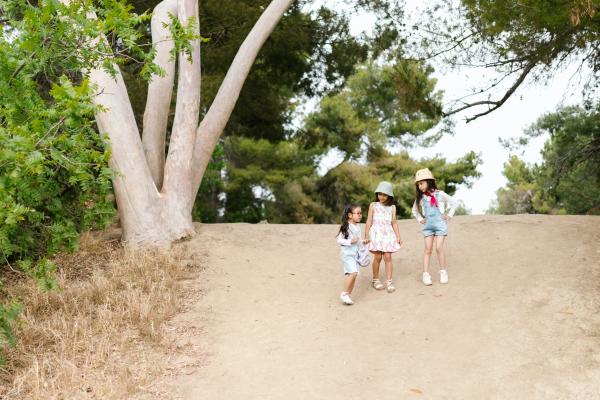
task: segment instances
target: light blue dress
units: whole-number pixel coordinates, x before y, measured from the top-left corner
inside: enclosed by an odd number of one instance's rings
[[[341,246],[340,253],[343,264],[344,274],[359,273],[359,266],[356,257],[361,241],[362,233],[358,224],[349,224],[348,238],[344,238],[341,232],[337,238],[337,243]],[[354,237],[358,238],[357,242],[353,244],[351,242]]]

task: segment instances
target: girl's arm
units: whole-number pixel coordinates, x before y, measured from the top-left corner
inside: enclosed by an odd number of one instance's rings
[[[416,199],[413,204],[412,210],[412,214],[414,218],[416,218],[419,223],[423,223],[424,219],[419,212],[419,208]]]
[[[394,204],[392,207],[392,219],[391,224],[392,222],[392,227],[395,233],[397,238],[397,241],[401,246],[403,242],[402,241],[397,223],[396,216],[396,208]]]
[[[352,244],[351,239],[352,241],[352,236],[353,235],[349,234],[347,239],[343,237],[345,236],[340,232],[337,237],[336,240],[337,244],[341,245],[342,246],[349,246]]]
[[[449,195],[446,193],[442,191],[440,191],[443,200],[446,204],[446,214],[448,219],[452,218],[456,210],[457,204],[455,200]]]
[[[373,204],[375,203],[370,203],[369,207],[367,220],[365,228],[365,240],[364,238],[365,243],[369,243],[369,235],[370,229],[372,225],[373,211]]]

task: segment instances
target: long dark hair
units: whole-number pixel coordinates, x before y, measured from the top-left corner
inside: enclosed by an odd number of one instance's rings
[[[434,179],[426,179],[427,185],[427,191],[430,192],[437,190],[437,188],[436,183]],[[420,205],[421,200],[424,194],[419,188],[418,186],[418,182],[415,183],[416,189],[416,203],[418,208]]]
[[[341,233],[343,234],[344,239],[348,239],[349,233],[348,213],[353,213],[355,209],[359,208],[360,206],[356,204],[348,204],[344,207],[344,211],[341,218],[342,222],[338,232],[338,236],[340,232]]]
[[[388,206],[395,205],[395,201],[393,196],[390,196],[386,194],[388,197],[385,203],[382,203],[386,206]],[[375,199],[374,201],[378,203],[379,201],[378,194],[381,192],[376,192],[375,195]],[[384,192],[383,194],[385,194]]]

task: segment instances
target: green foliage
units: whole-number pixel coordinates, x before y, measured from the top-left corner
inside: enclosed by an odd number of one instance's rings
[[[542,152],[544,162],[539,168],[536,181],[542,190],[542,198],[549,209],[560,210],[570,214],[600,214],[600,106],[593,108],[568,107],[543,117],[526,133],[531,136],[549,135],[549,139],[546,143]]]
[[[528,166],[514,155],[505,166],[504,174],[508,180],[507,186],[497,191],[497,203],[490,211],[503,214],[520,213],[556,213],[579,214],[600,214],[600,108],[567,107],[542,117],[526,131],[526,135],[506,145],[515,149],[527,145],[530,138],[545,135],[549,136],[542,152],[543,161],[540,165]]]
[[[29,260],[20,260],[17,264],[21,270],[22,270],[37,282],[40,289],[46,292],[57,288],[58,284],[54,276],[56,271],[56,264],[48,259],[42,259],[34,264]]]
[[[299,2],[287,12],[259,53],[225,129],[224,138],[247,138],[257,142],[259,148],[266,145],[260,140],[268,140],[271,145],[280,149],[279,142],[285,142],[293,133],[294,111],[299,98],[325,93],[340,88],[354,69],[355,64],[367,58],[367,46],[349,34],[349,21],[347,16],[323,6],[313,11],[306,11]],[[209,174],[219,173],[226,177],[226,186],[211,185],[210,193],[200,190],[193,213],[204,221],[258,221],[274,214],[283,216],[285,211],[265,208],[269,201],[261,199],[270,191],[260,191],[265,173],[256,172],[265,165],[272,165],[277,161],[260,160],[264,153],[256,155],[240,150],[241,143],[234,140],[224,145],[227,149]],[[209,39],[202,47],[202,114],[208,109],[240,45],[270,0],[210,0],[200,2],[200,24],[203,35]],[[283,187],[276,183],[287,166],[283,164],[273,169],[278,170],[268,184],[278,186],[278,196],[284,196]],[[138,97],[140,104],[134,105],[138,122],[142,120],[144,94]],[[314,170],[314,161],[310,160],[303,169]],[[248,162],[254,173],[242,173]],[[293,197],[297,190],[289,188],[286,193]],[[259,199],[255,194],[261,192]]]
[[[497,192],[497,198],[495,202],[488,211],[488,213],[499,214],[513,214],[534,213],[534,198],[536,187],[534,180],[534,171],[516,156],[511,156],[508,162],[504,164],[504,169],[503,174],[508,179],[507,188],[500,188]]]
[[[170,24],[163,23],[164,27],[169,29],[172,38],[174,46],[170,51],[171,60],[176,60],[177,55],[181,53],[186,55],[187,61],[191,63],[192,61],[192,51],[193,53],[192,42],[197,39],[198,39],[204,42],[209,41],[201,36],[195,33],[198,28],[198,23],[195,17],[190,18],[187,25],[181,23],[176,15],[169,13]]]
[[[225,153],[230,161],[226,187],[226,205],[228,212],[225,216],[225,221],[237,221],[258,222],[263,219],[281,222],[311,222],[320,216],[310,216],[309,210],[303,210],[303,205],[324,212],[318,204],[313,204],[301,189],[310,185],[315,176],[317,150],[302,148],[298,142],[270,142],[264,139],[258,140],[229,137],[225,143]],[[300,219],[294,218],[305,213],[307,216]]]
[[[125,0],[77,1],[66,5],[56,0],[33,3],[25,0],[0,0],[1,29],[0,34],[0,154],[0,264],[15,266],[37,281],[42,290],[52,290],[57,284],[54,275],[56,266],[46,258],[57,252],[76,249],[80,231],[104,227],[114,216],[111,183],[112,173],[108,166],[110,152],[96,128],[94,114],[103,109],[93,102],[97,89],[91,84],[87,75],[92,68],[102,68],[110,73],[116,73],[114,65],[134,61],[145,64],[144,74],[160,73],[159,67],[150,63],[154,53],[137,44],[141,34],[140,24],[149,21],[149,14],[134,15]],[[15,302],[0,307],[0,347],[15,341],[11,328],[19,315],[19,305]],[[109,41],[95,40],[101,34],[105,34]],[[89,12],[95,12],[98,18],[88,19]]]
[[[205,171],[197,197],[196,202],[202,205],[194,207],[192,211],[192,215],[193,219],[205,222],[216,222],[220,216],[220,211],[223,206],[223,202],[220,197],[224,189],[224,183],[222,177],[222,170],[225,165],[224,151],[222,143],[218,143],[212,155],[212,157]]]
[[[468,122],[488,114],[501,107],[510,97],[515,95],[521,85],[535,81],[544,82],[551,79],[558,72],[577,62],[581,74],[580,87],[586,97],[594,98],[600,84],[600,53],[597,44],[600,39],[600,0],[525,0],[516,2],[511,0],[438,0],[430,2],[424,16],[404,36],[410,43],[406,47],[420,59],[435,59],[449,66],[463,69],[467,67],[477,70],[487,69],[485,83],[473,86],[466,82],[465,92],[469,92],[447,105],[445,112],[451,115],[469,110]]]
[[[13,346],[16,344],[16,338],[14,334],[14,326],[18,321],[19,316],[23,310],[21,306],[17,301],[13,301],[8,304],[0,304],[0,349],[4,348],[6,345]],[[1,356],[0,355],[0,365],[4,364]]]
[[[105,150],[94,127],[93,113],[96,108],[92,103],[93,90],[85,79],[75,86],[66,77],[62,76],[47,94],[38,92],[28,72],[23,69],[20,78],[11,82],[3,78],[0,90],[1,102],[4,106],[0,110],[0,136],[3,146],[0,150],[0,219],[4,222],[0,227],[0,251],[5,259],[36,258],[65,249],[71,250],[75,248],[79,231],[103,224],[113,214],[113,206],[107,199],[110,189],[111,172],[107,167],[109,152]],[[4,66],[9,66],[10,62],[1,55]],[[17,68],[13,63],[13,68],[3,68],[7,73]]]
[[[518,3],[508,0],[462,0],[467,12],[467,17],[478,30],[479,37],[492,48],[502,58],[525,59],[535,59],[546,65],[565,60],[565,54],[592,50],[597,56],[597,50],[589,47],[600,39],[598,27],[600,2],[596,0],[582,1],[571,1],[525,0]],[[597,57],[591,62],[597,62]]]
[[[264,219],[279,223],[335,223],[338,219],[338,213],[346,203],[351,202],[367,206],[374,198],[373,189],[379,180],[389,180],[395,184],[399,218],[408,218],[415,197],[414,174],[417,169],[430,167],[436,175],[439,186],[452,195],[460,184],[470,187],[479,174],[477,167],[481,162],[480,158],[472,152],[453,163],[448,163],[445,159],[437,157],[418,161],[412,160],[406,151],[395,156],[386,152],[377,159],[366,164],[353,161],[345,161],[321,177],[316,174],[317,163],[312,161],[315,151],[304,150],[295,142],[275,145],[267,141],[254,141],[250,139],[229,139],[226,145],[226,151],[234,152],[240,160],[252,159],[230,172],[231,180],[226,186],[228,208],[232,213],[224,217],[256,223]],[[254,157],[246,157],[245,152],[252,153]],[[251,187],[251,191],[245,191],[247,187]]]
[[[330,147],[335,148],[342,152],[345,160],[354,159],[360,157],[363,145],[367,138],[368,133],[376,129],[376,127],[370,126],[368,121],[361,121],[344,94],[338,94],[338,95],[325,97],[321,102],[319,111],[311,114],[306,121],[306,130],[300,138],[306,147],[319,147],[325,150]]]
[[[354,65],[366,58],[367,48],[349,33],[349,22],[347,17],[333,10],[322,7],[312,12],[303,11],[300,4],[295,4],[285,15],[261,50],[245,83],[233,113],[224,132],[225,136],[242,136],[273,141],[284,140],[288,133],[286,128],[291,121],[294,106],[291,100],[299,96],[320,94],[342,86],[347,78],[354,70]],[[201,2],[201,26],[207,27],[209,42],[204,46],[202,59],[203,81],[202,89],[203,111],[210,105],[239,46],[270,0],[211,0]]]
[[[101,68],[114,73],[114,65],[134,61],[145,66],[142,72],[145,76],[163,72],[149,61],[155,53],[139,43],[145,32],[141,25],[149,21],[149,13],[135,14],[125,0],[111,0],[71,2],[67,5],[51,0],[36,4],[23,0],[0,0],[4,28],[0,33],[0,141],[4,144],[0,150],[0,229],[0,251],[5,261],[22,259],[33,260],[64,250],[76,249],[78,232],[105,225],[114,215],[110,181],[112,174],[108,166],[110,153],[95,126],[94,114],[102,110],[93,100],[97,90],[89,82],[87,75],[91,68]],[[187,26],[172,24],[173,37],[183,53],[195,20]],[[93,11],[98,18],[87,18]],[[108,41],[96,39],[103,34]],[[40,268],[47,270],[42,262]]]
[[[226,172],[224,221],[258,222],[264,219],[280,223],[314,223],[337,222],[337,215],[345,202],[352,201],[366,206],[373,198],[372,190],[377,181],[387,179],[397,184],[399,192],[400,217],[409,217],[415,192],[412,176],[416,170],[426,166],[434,169],[438,177],[438,182],[452,194],[459,184],[470,185],[473,178],[480,176],[476,169],[481,160],[473,152],[452,164],[441,158],[417,161],[411,159],[406,152],[396,155],[390,154],[385,148],[391,143],[409,147],[416,144],[430,143],[439,138],[440,132],[430,133],[441,119],[441,93],[435,91],[435,80],[430,77],[432,71],[430,67],[414,61],[399,60],[393,63],[378,65],[372,62],[359,67],[356,73],[350,76],[344,88],[323,98],[318,109],[306,117],[304,128],[292,133],[287,141],[230,137],[225,142]],[[343,154],[343,162],[324,176],[318,176],[317,171],[321,159],[332,148]]]
[[[455,216],[470,215],[471,213],[471,209],[468,208],[464,202],[465,201],[459,200],[454,214]]]
[[[374,158],[383,152],[385,147],[391,143],[407,147],[416,144],[429,144],[439,139],[439,133],[428,136],[424,134],[440,123],[441,116],[441,93],[435,91],[435,79],[430,77],[433,71],[431,67],[415,61],[399,59],[395,62],[382,65],[370,62],[362,66],[348,81],[346,88],[339,93],[328,96],[321,101],[320,108],[307,118],[305,131],[301,138],[307,146],[317,146],[326,149],[335,148],[343,153],[345,160],[361,158],[365,148],[369,157]]]
[[[360,164],[353,162],[345,162],[328,172],[319,182],[318,190],[321,200],[331,210],[342,210],[345,203],[356,203],[366,207],[375,200],[374,189],[379,181],[384,180],[392,182],[395,187],[395,198],[397,206],[397,214],[399,218],[410,218],[416,190],[414,182],[414,173],[421,168],[430,168],[435,176],[438,187],[451,195],[456,191],[458,185],[463,184],[470,188],[475,178],[481,176],[476,167],[482,162],[479,156],[472,152],[453,163],[449,163],[443,158],[437,157],[416,161],[410,158],[406,151],[396,155],[387,154],[369,164]]]

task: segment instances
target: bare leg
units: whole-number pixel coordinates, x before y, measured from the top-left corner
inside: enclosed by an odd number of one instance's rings
[[[444,248],[444,244],[446,236],[436,236],[435,238],[436,252],[440,267],[440,269],[446,269],[447,267],[445,252]]]
[[[354,288],[356,280],[357,273],[350,273],[352,274],[347,274],[345,275],[344,286],[344,292],[346,292],[349,294],[351,294]]]
[[[379,278],[379,274],[380,264],[382,257],[382,252],[376,252],[372,254],[374,255],[373,259],[372,267],[373,275],[373,279],[377,279]]]
[[[424,238],[424,249],[423,266],[423,270],[424,272],[428,272],[433,246],[434,236],[428,236]]]
[[[391,280],[392,278],[393,273],[392,254],[390,253],[383,253],[383,258],[385,265],[386,280]]]

